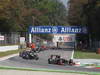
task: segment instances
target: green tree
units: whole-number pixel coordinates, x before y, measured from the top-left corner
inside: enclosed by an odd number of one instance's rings
[[[66,17],[67,17],[66,14],[67,16],[66,11],[67,13],[66,9],[62,3],[58,0],[2,0],[0,3],[0,18],[1,20],[3,16],[6,19],[2,19],[8,22],[7,23],[8,26],[5,27],[9,27],[10,29],[9,31],[15,30],[16,28],[16,31],[27,31],[28,27],[31,25],[65,25],[67,24]],[[3,24],[2,22],[1,28],[2,28]],[[10,24],[11,26],[10,28],[9,26]]]
[[[88,42],[89,40],[93,41],[94,40],[98,40],[99,42],[100,38],[100,32],[99,34],[100,26],[100,20],[99,22],[100,18],[99,14],[100,12],[100,1],[98,0],[69,0],[69,4],[68,17],[68,23],[70,23],[72,25],[82,25],[87,26],[89,34],[88,32],[88,35],[82,35],[84,34],[80,35],[79,35],[82,40],[87,36],[88,37],[90,38],[88,40],[87,38]],[[87,39],[83,40],[85,41]],[[91,42],[90,42],[91,44],[93,43]]]

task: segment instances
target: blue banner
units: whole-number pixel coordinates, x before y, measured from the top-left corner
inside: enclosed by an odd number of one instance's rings
[[[83,33],[87,33],[87,31],[86,27],[78,26],[30,26],[29,29],[29,33],[34,34],[42,33],[46,34],[44,33],[53,34],[70,34]]]

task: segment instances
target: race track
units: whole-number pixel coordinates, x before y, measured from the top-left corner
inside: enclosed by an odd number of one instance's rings
[[[27,60],[20,58],[22,57],[16,56],[3,61],[0,61],[0,66],[8,66],[15,67],[30,68],[34,68],[38,69],[39,67],[39,69],[43,68],[48,69],[65,70],[77,71],[88,72],[100,72],[100,69],[85,68],[79,67],[70,66],[66,65],[67,66],[61,65],[56,65],[48,64],[48,58],[49,58],[51,54],[56,54],[60,55],[64,58],[66,59],[70,59],[72,54],[72,51],[74,50],[45,50],[47,51],[43,51],[38,54],[39,56],[39,60],[35,61],[37,60]]]

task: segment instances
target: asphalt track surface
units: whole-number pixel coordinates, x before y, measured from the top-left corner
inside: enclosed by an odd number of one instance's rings
[[[38,54],[39,56],[39,60],[35,61],[37,60],[27,60],[20,58],[22,57],[16,56],[3,61],[0,61],[0,66],[4,66],[17,67],[26,68],[30,68],[43,69],[41,68],[56,70],[67,70],[65,71],[69,70],[73,71],[88,72],[99,72],[100,74],[100,69],[87,68],[79,67],[71,66],[67,65],[63,66],[65,65],[58,65],[48,64],[48,58],[49,58],[51,54],[55,54],[60,55],[64,58],[69,59],[71,58],[72,52],[74,50],[45,50],[47,51],[43,51]]]

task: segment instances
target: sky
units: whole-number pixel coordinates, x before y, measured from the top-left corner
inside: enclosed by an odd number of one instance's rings
[[[64,3],[63,4],[67,7],[67,4],[68,0],[59,0]]]

